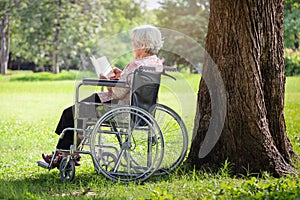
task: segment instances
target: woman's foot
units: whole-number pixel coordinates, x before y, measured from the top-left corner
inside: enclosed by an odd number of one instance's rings
[[[55,157],[52,164],[51,168],[55,168],[56,167],[58,168],[63,157],[61,154],[62,153],[58,153]],[[50,154],[52,155],[42,154],[42,157],[46,163],[50,164],[53,156],[54,154],[55,153]]]
[[[63,152],[61,153],[59,153],[55,158],[52,164],[52,168],[59,167],[59,165],[61,161],[63,158],[68,156],[70,154]],[[50,155],[44,154],[43,152],[42,157],[46,163],[50,164],[54,153],[53,153]],[[75,161],[75,166],[80,166],[80,162],[79,162],[81,158],[81,156],[79,155],[77,155]]]
[[[43,153],[42,156],[43,160],[47,163],[50,164],[53,154],[49,155]]]

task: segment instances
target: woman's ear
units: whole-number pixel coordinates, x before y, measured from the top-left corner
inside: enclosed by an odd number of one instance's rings
[[[145,51],[146,47],[146,43],[144,42],[141,47],[141,49],[144,49]]]

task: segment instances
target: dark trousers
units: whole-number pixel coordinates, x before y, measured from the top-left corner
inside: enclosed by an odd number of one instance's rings
[[[75,109],[74,105],[65,109],[62,114],[56,129],[55,131],[59,136],[65,128],[74,128],[74,114]],[[59,139],[59,141],[56,147],[56,148],[61,149],[69,149],[72,144],[73,144],[74,138],[74,131],[73,131],[67,130],[69,131],[66,131],[63,138]],[[85,118],[96,117],[96,109],[97,105],[86,105],[81,103],[79,106],[79,116]],[[96,93],[84,99],[80,102],[98,103],[102,103],[99,97]],[[78,128],[82,128],[82,122],[78,120]]]

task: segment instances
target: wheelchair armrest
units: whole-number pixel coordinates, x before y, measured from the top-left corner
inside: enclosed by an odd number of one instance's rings
[[[177,72],[177,68],[175,67],[163,66],[163,72],[169,71],[172,72]],[[152,71],[156,71],[156,68],[152,66],[141,66],[140,68],[141,70]]]
[[[125,81],[113,80],[108,80],[96,79],[88,78],[84,78],[81,83],[83,85],[88,85],[101,86],[116,87],[116,86],[119,87],[129,87],[128,85]]]
[[[164,66],[163,69],[162,73],[161,74],[171,78],[174,80],[176,80],[176,78],[172,76],[171,75],[166,73],[166,71],[175,72],[177,72],[177,68],[173,67]],[[156,68],[151,66],[142,66],[138,69],[142,70],[151,71],[156,71]]]

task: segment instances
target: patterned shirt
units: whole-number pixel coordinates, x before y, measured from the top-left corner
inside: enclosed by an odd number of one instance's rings
[[[121,73],[121,75],[119,79],[121,81],[127,81],[127,85],[131,85],[132,80],[132,76],[127,76],[130,74],[134,72],[134,70],[140,66],[151,66],[156,68],[156,71],[161,72],[163,71],[163,65],[161,61],[156,55],[152,55],[152,56],[145,57],[141,59],[130,62],[124,69]],[[129,105],[130,103],[130,88],[127,88],[113,87],[111,92],[99,92],[98,94],[101,101],[101,102],[105,102],[109,101],[113,99],[117,99],[118,100],[118,104],[124,104]]]

